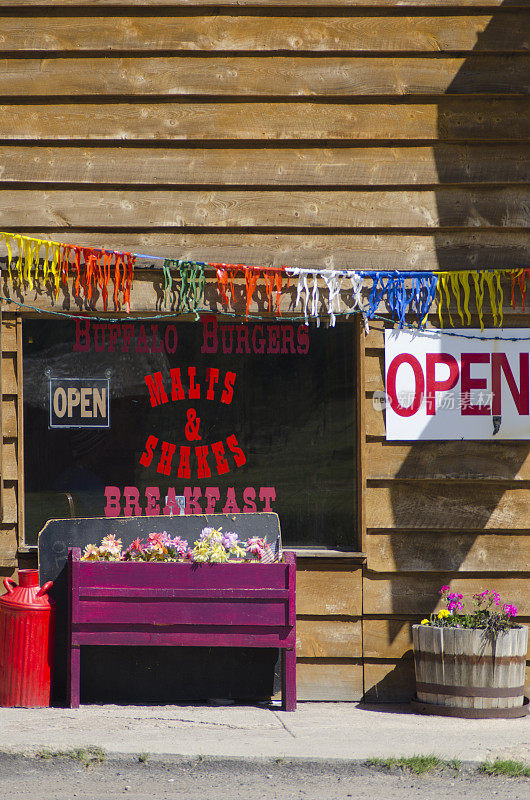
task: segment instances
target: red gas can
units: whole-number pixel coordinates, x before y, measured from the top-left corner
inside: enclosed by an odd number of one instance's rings
[[[0,707],[46,707],[50,705],[50,695],[54,645],[55,612],[54,605],[46,593],[52,585],[51,581],[46,583],[39,589],[38,569],[27,569],[18,571],[19,581],[18,587],[10,578],[4,578],[4,583],[7,593],[0,598]]]

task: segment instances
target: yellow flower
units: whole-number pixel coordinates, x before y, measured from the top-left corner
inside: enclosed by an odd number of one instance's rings
[[[429,620],[427,619],[423,619],[421,622],[422,626],[423,625],[429,624]]]
[[[450,612],[446,609],[442,609],[437,615],[439,619],[443,619],[448,617],[450,616]]]

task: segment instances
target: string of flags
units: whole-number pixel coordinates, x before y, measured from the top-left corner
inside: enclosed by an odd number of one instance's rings
[[[344,305],[353,312],[361,312],[366,322],[375,318],[382,304],[401,328],[414,316],[419,327],[423,327],[435,303],[441,328],[448,322],[454,328],[456,315],[462,326],[471,325],[471,314],[476,313],[484,330],[484,313],[491,313],[495,327],[503,325],[504,280],[511,283],[510,303],[515,309],[519,299],[524,312],[530,268],[439,271],[369,270],[254,266],[165,258],[162,267],[163,285],[161,289],[163,307],[179,313],[197,312],[204,299],[206,270],[215,270],[221,303],[226,310],[240,308],[244,291],[245,313],[249,317],[252,300],[258,291],[264,291],[270,313],[282,317],[280,303],[283,291],[296,281],[296,299],[291,301],[290,311],[300,308],[306,320],[328,315],[332,327]],[[61,285],[72,283],[74,296],[92,306],[100,293],[105,312],[111,296],[115,310],[130,311],[130,298],[134,277],[134,267],[137,257],[159,259],[126,252],[56,242],[15,233],[0,232],[0,241],[6,243],[8,278],[19,291],[30,291],[41,281],[48,285],[57,299]],[[362,295],[367,280],[368,294]]]
[[[30,292],[41,277],[44,283],[50,283],[55,299],[59,296],[60,284],[67,285],[70,277],[73,277],[74,297],[79,298],[82,294],[89,304],[98,288],[101,293],[105,312],[108,305],[109,283],[112,278],[114,285],[113,297],[115,309],[119,309],[123,305],[126,311],[130,312],[130,294],[133,281],[135,256],[128,252],[108,251],[104,249],[78,246],[30,237],[14,233],[0,232],[0,241],[4,241],[7,252],[8,275],[11,281],[17,283],[20,288],[26,287]]]

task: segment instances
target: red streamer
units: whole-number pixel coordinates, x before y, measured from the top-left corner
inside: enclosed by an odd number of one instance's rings
[[[238,272],[242,272],[245,276],[246,292],[246,316],[248,317],[253,296],[259,279],[264,280],[270,311],[273,312],[273,303],[272,294],[275,290],[276,298],[276,309],[279,316],[281,316],[280,301],[285,273],[284,268],[260,266],[250,266],[242,264],[213,263],[207,265],[216,269],[218,286],[224,304],[229,307],[229,301],[226,290],[229,281],[232,295],[232,305],[234,301],[234,281]],[[287,278],[287,288],[289,285],[289,278]]]
[[[521,295],[522,307],[523,312],[525,310],[527,287],[526,281],[527,275],[530,275],[530,268],[523,268],[518,270],[514,270],[511,274],[511,280],[512,284],[511,289],[511,302],[512,308],[516,308],[515,295],[515,288],[518,284]]]

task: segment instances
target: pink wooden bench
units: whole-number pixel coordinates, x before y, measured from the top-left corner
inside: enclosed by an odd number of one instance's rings
[[[282,652],[282,708],[288,712],[296,709],[296,632],[295,607],[296,555],[284,551],[284,561],[271,564],[215,564],[103,562],[81,562],[81,548],[69,548],[68,561],[69,593],[69,621],[68,695],[70,707],[78,709],[80,700],[80,645],[145,645],[279,648]]]

